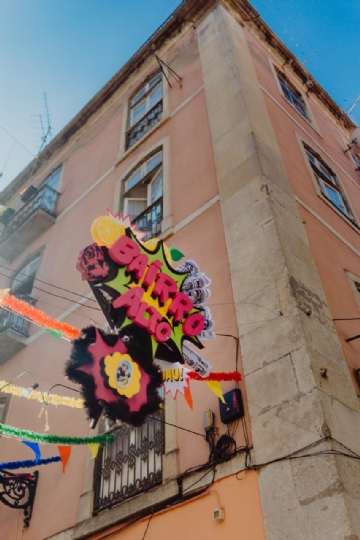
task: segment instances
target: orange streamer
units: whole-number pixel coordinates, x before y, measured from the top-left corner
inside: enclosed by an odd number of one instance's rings
[[[65,336],[72,340],[78,338],[81,332],[76,328],[52,318],[48,315],[23,301],[18,299],[10,294],[6,294],[2,300],[0,305],[1,305],[22,316],[27,318],[45,328],[62,332]]]

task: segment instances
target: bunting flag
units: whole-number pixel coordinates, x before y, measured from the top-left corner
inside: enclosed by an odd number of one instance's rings
[[[190,386],[186,387],[185,386],[184,392],[184,396],[190,408],[193,410],[193,401],[191,392],[190,387]]]
[[[226,403],[224,398],[222,390],[218,381],[209,381],[208,379],[207,384],[208,388],[213,391],[220,400],[224,403]]]
[[[32,442],[24,440],[22,440],[22,443],[30,448],[34,451],[35,455],[35,463],[36,465],[39,461],[41,457],[41,451],[38,443],[36,442]]]
[[[64,475],[65,473],[66,465],[67,465],[71,452],[71,446],[58,446],[58,449],[62,464],[62,471]]]
[[[95,459],[97,456],[100,445],[99,443],[91,443],[87,445],[91,453],[91,459]]]

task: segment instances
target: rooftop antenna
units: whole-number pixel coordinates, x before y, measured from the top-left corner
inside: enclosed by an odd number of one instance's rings
[[[45,91],[43,94],[45,109],[45,115],[32,115],[38,119],[40,126],[36,126],[41,129],[41,143],[38,149],[37,155],[41,154],[40,153],[46,145],[48,141],[52,139],[52,135],[49,110],[47,98]]]
[[[304,59],[304,62],[303,60],[302,65],[306,65],[304,64],[318,51],[314,50]]]
[[[349,109],[347,114],[350,116],[352,115],[352,112],[356,106],[360,101],[360,94],[355,101],[353,103]]]

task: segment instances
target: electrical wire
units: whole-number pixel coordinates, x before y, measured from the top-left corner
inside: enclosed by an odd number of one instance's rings
[[[149,526],[154,514],[153,510],[149,518],[144,534],[142,540],[144,540],[146,536]]]

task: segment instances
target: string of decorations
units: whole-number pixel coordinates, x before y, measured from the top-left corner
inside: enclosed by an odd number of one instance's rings
[[[186,375],[187,378],[198,381],[232,381],[239,382],[243,379],[241,373],[237,372],[214,372],[210,373],[208,377],[201,377],[198,373],[189,371]]]
[[[53,456],[55,457],[41,459],[37,461],[35,460],[29,460],[10,462],[0,462],[0,470],[13,470],[21,468],[31,468],[40,465],[45,465],[61,461],[61,456]]]
[[[66,337],[73,340],[80,336],[80,332],[78,329],[51,317],[44,312],[34,307],[10,294],[9,293],[9,289],[2,289],[0,292],[0,304],[1,306],[9,309],[15,313],[34,322],[43,328],[59,332]]]
[[[0,381],[0,389],[2,393],[6,393],[14,395],[20,397],[26,397],[29,399],[38,401],[44,403],[43,396],[46,404],[63,405],[71,407],[80,409],[84,407],[84,403],[82,399],[80,399],[64,396],[60,396],[53,394],[43,394],[38,391],[34,391],[30,392],[29,396],[24,396],[24,388],[14,385],[5,381]]]
[[[6,425],[0,423],[0,434],[6,435],[11,437],[44,443],[66,445],[86,445],[94,443],[109,443],[114,440],[114,436],[111,434],[100,435],[86,438],[62,436],[38,433]]]

